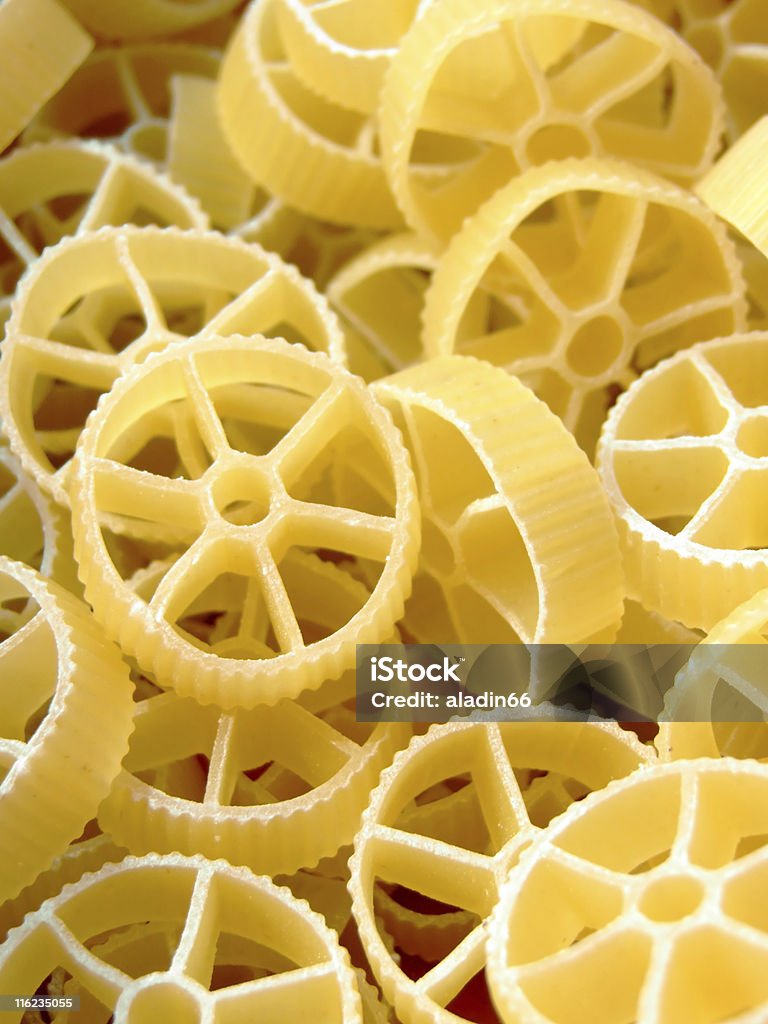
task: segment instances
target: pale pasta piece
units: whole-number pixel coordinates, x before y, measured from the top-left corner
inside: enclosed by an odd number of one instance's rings
[[[745,287],[736,251],[723,226],[689,192],[636,168],[608,160],[559,161],[523,174],[499,190],[454,236],[436,271],[425,303],[423,344],[428,355],[457,352],[480,357],[520,377],[555,411],[591,456],[610,402],[645,368],[674,351],[696,342],[746,329]],[[476,311],[479,303],[486,304],[482,320]]]
[[[0,450],[0,554],[24,563],[39,571],[42,576],[52,579],[72,592],[77,592],[77,575],[72,548],[71,526],[66,512],[58,507],[23,471],[17,460],[4,445]]]
[[[124,859],[65,887],[24,920],[0,949],[0,986],[4,992],[34,992],[52,971],[63,967],[71,978],[70,991],[78,993],[92,1013],[113,1013],[115,1022],[138,1024],[162,1020],[257,1020],[262,1024],[278,1024],[303,1018],[338,1024],[362,1024],[362,1007],[348,955],[321,917],[270,879],[220,861],[171,855]],[[7,1019],[21,1022],[22,1010]]]
[[[426,291],[440,259],[440,249],[411,232],[388,235],[369,246],[344,264],[328,282],[325,292],[331,306],[338,315],[345,334],[350,368],[370,382],[405,368],[423,358],[422,325],[421,321]]]
[[[409,447],[417,476],[422,514],[422,549],[412,597],[406,605],[403,622],[406,633],[423,643],[468,643],[480,638],[487,643],[568,643],[581,641],[618,627],[623,597],[622,571],[610,512],[593,468],[558,419],[523,384],[496,368],[466,357],[446,356],[377,381],[372,390],[390,410]],[[380,491],[381,483],[364,458],[353,458],[340,471],[341,497]]]
[[[371,3],[367,0],[345,0],[329,3],[318,0],[280,0],[278,9],[280,27],[289,60],[299,76],[313,89],[332,102],[366,114],[375,113],[385,74],[402,36],[431,0],[397,0],[387,3]]]
[[[576,803],[537,837],[507,878],[489,930],[487,972],[498,1013],[507,1024],[577,1024],[587,1020],[668,1024],[694,1019],[706,1024],[725,1021],[756,1023],[765,1017],[768,1000],[767,873],[768,767],[747,761],[701,759],[639,771]]]
[[[35,264],[16,294],[13,315],[8,323],[0,376],[0,412],[11,447],[35,482],[66,505],[69,462],[85,420],[98,399],[126,369],[176,340],[200,333],[259,333],[284,337],[329,352],[338,362],[345,362],[343,335],[324,298],[292,267],[257,246],[215,233],[169,229],[123,227],[83,233],[48,250]]]
[[[529,820],[518,774],[558,772],[583,783],[589,789],[601,788],[612,779],[620,778],[654,761],[654,753],[616,725],[533,722],[512,724],[452,725],[434,727],[424,736],[416,737],[384,773],[365,813],[351,862],[353,910],[365,951],[379,983],[404,1024],[429,1021],[449,1023],[466,1020],[447,1008],[484,967],[487,920],[497,901],[499,889],[523,849],[540,832]],[[375,918],[374,901],[377,883],[395,884],[453,908],[469,912],[470,917],[457,945],[417,980],[412,980],[397,963]],[[452,779],[456,793],[432,799],[448,801],[452,808],[465,787],[471,796],[462,815],[449,814],[420,827],[421,812],[429,808],[433,786]]]
[[[174,74],[183,73],[215,77],[218,71],[220,54],[208,47],[179,43],[146,43],[122,48],[112,47],[99,48],[37,115],[24,134],[24,142],[41,141],[71,136],[109,140],[129,152],[158,164],[164,163],[167,152],[168,120],[171,107],[170,83]]]
[[[603,430],[597,457],[598,470],[617,519],[629,593],[647,607],[693,628],[708,630],[738,605],[768,584],[768,537],[761,511],[766,481],[768,422],[764,408],[768,401],[764,368],[768,363],[768,337],[756,332],[703,343],[679,353],[642,375],[613,408]]]
[[[276,703],[341,674],[355,662],[355,643],[382,642],[400,616],[416,562],[419,540],[418,503],[408,456],[387,413],[358,380],[326,356],[277,339],[212,336],[169,347],[117,382],[83,432],[78,447],[72,493],[75,547],[86,592],[102,625],[140,665],[181,695],[231,708]],[[290,574],[290,554],[295,547],[367,558],[379,565],[379,576],[341,626],[316,638],[302,630],[296,608],[302,592]],[[184,617],[211,585],[230,574],[243,595],[239,642],[221,650],[204,649],[184,626]],[[389,507],[334,503],[322,481],[344,446],[361,444],[364,456],[391,486]],[[108,531],[166,543],[173,557],[140,601],[109,553]],[[152,472],[143,469],[142,451],[167,430],[174,455],[165,467]]]
[[[479,6],[474,0],[435,0],[404,37],[382,90],[380,106],[382,156],[390,185],[409,227],[444,241],[498,188],[520,171],[550,160],[573,156],[610,155],[633,162],[685,184],[700,176],[711,164],[718,148],[723,119],[722,97],[712,72],[692,49],[657,19],[618,0],[571,0],[566,8],[559,0],[491,0]],[[452,163],[452,172],[420,182],[414,172],[421,148],[440,149]]]
[[[22,564],[0,556],[0,773],[0,901],[15,897],[78,836],[108,792],[126,752],[131,728],[131,689],[128,670],[117,649],[102,634],[85,605],[58,586]]]
[[[122,771],[99,811],[100,826],[133,853],[177,851],[224,857],[231,863],[244,864],[256,872],[274,875],[313,866],[352,840],[357,822],[380,773],[399,747],[405,746],[412,732],[406,724],[365,725],[354,721],[354,676],[349,672],[344,679],[321,688],[313,697],[311,710],[297,702],[281,701],[277,706],[223,714],[215,705],[203,706],[170,693],[158,693],[136,704],[131,747]],[[295,552],[284,567],[297,595],[296,614],[304,629],[331,632],[345,624],[368,598],[365,588],[342,570],[311,555]],[[244,656],[258,656],[259,641],[243,637],[239,595],[233,586],[226,592],[203,599],[195,615],[215,617],[223,602],[231,604],[233,610],[220,612],[206,646],[212,653],[230,657],[238,646]],[[235,621],[229,630],[227,617]]]
[[[0,164],[0,329],[10,316],[11,301],[20,277],[45,247],[54,245],[65,236],[110,225],[133,223],[205,229],[208,219],[194,198],[155,169],[110,146],[93,141],[59,140],[15,149]]]
[[[222,127],[233,153],[255,182],[291,206],[317,218],[341,224],[379,229],[398,227],[403,221],[391,195],[378,150],[378,131],[375,119],[332,103],[302,84],[285,54],[280,35],[275,0],[265,0],[249,7],[224,58],[219,83],[219,108]],[[440,176],[440,167],[430,172],[416,168],[417,177],[432,180]]]
[[[768,592],[763,590],[738,607],[713,628],[692,654],[688,662],[676,677],[674,686],[667,694],[656,745],[661,757],[666,760],[700,756],[724,756],[768,759],[768,691],[765,678],[765,652],[768,641]]]
[[[0,153],[13,142],[37,112],[66,82],[87,57],[93,47],[93,40],[57,0],[5,0],[0,7]]]
[[[132,40],[147,39],[164,34],[180,33],[224,16],[238,6],[240,0],[191,0],[181,3],[170,0],[109,0],[108,4],[100,0],[61,0],[90,31],[101,37],[109,39]]]

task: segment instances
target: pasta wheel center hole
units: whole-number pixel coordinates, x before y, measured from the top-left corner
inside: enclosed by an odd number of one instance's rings
[[[738,432],[737,439],[738,446],[745,455],[755,458],[763,458],[768,457],[768,417],[754,417],[743,423]]]
[[[188,1024],[195,1024],[201,1018],[200,1005],[194,995],[169,979],[153,979],[129,991],[125,1014],[122,1018],[129,1024],[143,1024],[147,1021],[184,1021]]]
[[[679,921],[696,911],[700,905],[704,895],[704,888],[698,880],[685,875],[665,877],[653,880],[642,894],[639,905],[640,912],[650,920],[663,923]]]
[[[455,558],[452,545],[440,527],[433,522],[425,519],[422,524],[422,555],[427,568],[437,575],[448,576],[452,573],[455,567]]]
[[[573,336],[567,351],[568,363],[573,371],[583,377],[592,378],[602,375],[612,367],[623,349],[624,337],[622,329],[618,322],[609,316],[598,316],[581,325]]]
[[[527,143],[527,155],[532,164],[537,165],[555,159],[564,159],[570,157],[585,157],[589,156],[593,148],[589,140],[582,130],[576,126],[564,124],[551,124],[541,127],[533,132]]]
[[[215,478],[211,485],[212,498],[218,512],[226,521],[239,526],[251,526],[259,523],[270,513],[271,497],[269,484],[263,473],[255,467],[236,466],[223,469]]]

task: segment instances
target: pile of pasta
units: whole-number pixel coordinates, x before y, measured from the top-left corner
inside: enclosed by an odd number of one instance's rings
[[[761,653],[768,637],[768,111],[764,102],[768,41],[760,0],[0,0],[0,1008],[9,1021],[168,1024],[464,1024],[758,1024],[768,1015],[768,706]],[[678,644],[692,649],[651,724],[568,720],[537,703],[526,722],[366,723],[355,719],[356,645],[397,644]]]

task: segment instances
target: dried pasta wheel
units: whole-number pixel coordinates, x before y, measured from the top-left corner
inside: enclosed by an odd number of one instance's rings
[[[133,154],[160,164],[165,160],[167,151],[168,119],[171,107],[170,83],[173,75],[182,73],[216,77],[219,65],[219,53],[206,47],[177,43],[153,43],[119,48],[105,47],[97,50],[38,114],[24,134],[24,142],[47,141],[53,138],[76,136],[108,139]]]
[[[87,57],[93,47],[93,40],[56,0],[4,0],[0,9],[0,153],[4,150],[27,125],[40,108],[58,91]]]
[[[764,909],[768,902],[766,834],[768,830],[768,767],[747,761],[701,759],[638,772],[577,803],[539,835],[508,878],[489,929],[487,972],[498,1013],[506,1024],[574,1024],[589,1020],[674,1024],[683,1020],[756,1022],[765,1017],[768,1000],[768,941]]]
[[[172,855],[125,859],[64,888],[14,930],[0,950],[0,987],[5,991],[33,992],[56,968],[63,968],[81,994],[81,1009],[97,1015],[112,1010],[116,1024],[142,1024],[147,1021],[258,1020],[260,1024],[278,1024],[303,1018],[337,1024],[362,1024],[361,1002],[347,954],[321,917],[270,880],[224,862]],[[164,926],[172,944],[141,942]],[[123,959],[135,942],[136,972]],[[22,1021],[20,1011],[8,1021]]]
[[[388,186],[377,150],[377,130],[372,119],[330,103],[303,85],[285,57],[277,23],[275,0],[265,0],[250,5],[223,61],[219,83],[219,107],[222,129],[236,158],[256,183],[297,209],[321,219],[341,224],[378,228],[394,228],[402,222]]]
[[[53,860],[49,868],[43,872],[14,899],[0,904],[0,943],[4,941],[9,931],[21,924],[27,913],[37,910],[43,901],[59,892],[65,884],[78,880],[86,873],[96,871],[105,864],[121,861],[129,852],[117,845],[110,837],[103,834],[96,834],[83,839],[79,839]]]
[[[125,226],[85,233],[48,250],[36,263],[17,292],[0,368],[0,410],[11,447],[28,473],[61,503],[66,505],[69,461],[84,421],[98,399],[128,367],[183,336],[198,333],[260,333],[283,336],[329,352],[336,360],[345,361],[342,333],[324,298],[292,267],[255,245],[213,233]]]
[[[598,451],[598,470],[617,519],[629,593],[646,606],[690,627],[709,630],[730,611],[768,583],[768,537],[760,511],[765,483],[768,428],[766,370],[768,366],[768,335],[756,333],[703,343],[676,355],[641,376],[619,400],[606,421]]]
[[[72,550],[71,528],[65,513],[24,474],[20,465],[7,448],[0,446],[0,554],[35,568],[46,578],[51,578],[69,590],[76,590],[77,575]]]
[[[724,109],[714,76],[697,54],[657,19],[618,0],[573,0],[564,8],[561,0],[492,0],[480,6],[473,0],[436,0],[410,28],[392,62],[381,96],[380,112],[382,155],[390,186],[410,227],[445,241],[481,203],[519,171],[555,158],[605,153],[628,160],[685,183],[700,176],[711,163],[719,143]],[[437,147],[436,138],[443,148],[460,145],[451,176],[419,182],[412,166],[421,146]]]
[[[609,509],[591,465],[555,416],[521,382],[478,360],[449,355],[400,372],[373,385],[374,394],[389,408],[409,447],[419,485],[423,539],[419,567],[403,621],[407,633],[421,642],[570,643],[618,625],[623,599],[620,560]],[[382,492],[375,468],[358,458],[343,468],[341,496]]]
[[[296,265],[304,275],[310,277],[321,291],[325,291],[330,280],[343,266],[382,237],[381,233],[368,228],[342,226],[302,214],[296,214],[297,219],[295,235],[285,253],[285,258]]]
[[[759,170],[768,155],[768,115],[759,121],[729,149],[696,185],[695,192],[710,208],[755,245],[765,257],[768,253],[768,188]]]
[[[698,341],[746,329],[745,289],[736,252],[723,227],[688,192],[638,169],[603,159],[561,161],[528,171],[498,191],[454,236],[433,278],[424,310],[424,347],[429,355],[455,351],[483,358],[522,378],[557,414],[591,455],[605,414],[618,389],[626,387],[642,369],[675,350]]]
[[[223,16],[235,8],[241,0],[193,0],[181,3],[170,0],[111,0],[106,4],[98,0],[61,0],[91,32],[108,39],[139,40],[165,34],[179,33]]]
[[[402,369],[420,360],[423,355],[421,320],[425,293],[440,258],[439,250],[413,233],[389,235],[376,242],[345,263],[326,285],[325,292],[331,306],[339,316],[345,335],[351,370],[372,381]]]
[[[672,24],[714,70],[722,87],[727,110],[727,138],[733,142],[767,111],[763,96],[768,64],[768,48],[765,31],[764,10],[761,0],[633,0],[667,22]]]
[[[594,790],[653,761],[654,753],[616,725],[531,722],[511,724],[463,724],[434,727],[424,736],[416,737],[384,773],[365,813],[350,866],[353,911],[367,956],[385,995],[404,1024],[464,1021],[456,1000],[467,984],[484,969],[486,924],[510,866],[539,830],[530,822],[522,791],[529,773],[559,772]],[[435,964],[414,969],[417,979],[409,977],[387,949],[386,939],[375,919],[374,902],[377,883],[394,885],[449,908],[466,910],[471,917],[458,945]],[[451,794],[435,796],[434,788],[448,781]],[[456,814],[457,799],[464,803],[463,812]]]
[[[54,141],[17,149],[0,162],[0,329],[8,319],[14,290],[22,273],[38,256],[44,247],[55,244],[64,236],[109,225],[132,223],[174,225],[184,228],[207,228],[207,218],[193,198],[154,169],[111,147],[94,142]]]
[[[768,643],[768,591],[763,590],[737,608],[715,627],[693,652],[688,662],[675,678],[674,686],[666,695],[663,719],[655,743],[663,760],[677,760],[684,757],[723,756],[768,758],[768,692],[765,681],[765,648]]]
[[[400,616],[417,557],[419,540],[418,504],[408,456],[387,413],[356,378],[325,356],[279,340],[212,337],[195,340],[154,356],[115,384],[80,437],[72,494],[76,552],[87,594],[106,630],[155,677],[184,695],[227,708],[272,704],[339,675],[354,663],[356,643],[381,642]],[[290,552],[297,547],[371,559],[381,567],[378,580],[341,627],[315,637],[300,627],[298,606],[303,594],[291,570]],[[391,487],[389,505],[330,505],[323,475],[331,471],[340,449],[354,445]],[[139,601],[109,554],[108,531],[168,542],[175,560]],[[201,643],[184,625],[184,616],[219,582],[242,603],[236,637],[219,652]],[[172,442],[173,456],[153,473],[142,468],[142,452],[164,433]]]
[[[131,687],[127,669],[114,646],[104,638],[86,607],[63,589],[22,564],[0,556],[0,772],[0,901],[17,896],[82,830],[108,792],[128,746],[131,723]]]
[[[327,699],[320,688],[311,711],[297,702],[281,701],[277,706],[223,714],[213,704],[205,707],[171,693],[156,694],[136,705],[130,753],[98,815],[102,828],[134,853],[177,851],[217,856],[270,875],[311,867],[352,840],[357,823],[380,772],[412,735],[407,724],[365,725],[354,721],[354,676],[348,672],[340,695],[336,683]],[[342,570],[313,556],[294,552],[287,566],[302,602],[295,608],[299,623],[332,632],[345,624],[369,597],[365,588]],[[219,619],[209,640],[212,653],[226,655],[241,638],[228,636]],[[235,601],[230,617],[241,619]]]
[[[343,0],[329,3],[322,0],[281,0],[278,10],[281,33],[291,65],[306,84],[331,102],[367,114],[375,113],[384,76],[401,38],[421,9],[428,5],[429,0],[397,0],[393,3],[370,3],[365,0]]]
[[[645,608],[638,602],[627,599],[624,606],[624,613],[619,631],[616,638],[616,644],[669,644],[690,645],[697,644],[702,638],[702,633],[688,629],[680,623],[666,618]]]

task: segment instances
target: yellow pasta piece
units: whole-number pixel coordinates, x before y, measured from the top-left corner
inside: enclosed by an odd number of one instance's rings
[[[624,607],[624,613],[619,631],[616,638],[616,644],[664,644],[695,645],[702,639],[702,633],[687,628],[680,623],[648,610],[636,601],[626,599]]]
[[[682,35],[714,70],[722,87],[727,110],[726,126],[728,141],[733,142],[767,111],[763,99],[766,77],[768,73],[768,47],[765,34],[764,8],[761,0],[649,0],[633,0],[669,24],[674,25]]]
[[[382,156],[390,185],[409,226],[445,242],[482,202],[519,171],[555,158],[607,154],[635,162],[684,183],[700,176],[712,162],[718,146],[723,117],[722,101],[714,76],[697,54],[657,19],[618,0],[572,0],[565,9],[559,0],[520,0],[512,6],[505,0],[490,0],[480,6],[472,0],[435,0],[405,35],[382,90],[380,109]],[[454,152],[452,174],[419,183],[413,165],[422,147],[438,147],[445,153]],[[649,94],[657,96],[654,103],[642,102]]]
[[[703,343],[679,353],[643,375],[617,403],[606,422],[598,451],[598,470],[615,513],[624,560],[628,592],[649,608],[690,627],[709,630],[736,606],[768,584],[767,539],[762,509],[768,420],[765,415],[768,336],[754,333]]]
[[[38,111],[64,84],[87,57],[93,47],[93,40],[56,0],[5,0],[0,7],[0,153],[14,140]]]
[[[402,221],[388,187],[378,152],[376,127],[372,119],[330,103],[302,85],[284,55],[278,28],[274,0],[266,0],[250,5],[224,58],[219,83],[219,107],[222,128],[234,154],[253,180],[290,205],[317,218],[344,224],[380,228],[397,227]]]
[[[0,904],[0,943],[5,940],[9,931],[21,924],[27,913],[37,910],[43,901],[59,893],[65,884],[79,880],[86,873],[96,871],[107,863],[114,863],[123,859],[129,851],[117,845],[108,835],[96,834],[74,842],[54,860],[48,869],[44,871],[14,899]]]
[[[555,416],[521,382],[478,360],[449,355],[376,382],[372,391],[391,411],[407,442],[417,475],[422,516],[422,549],[412,597],[406,605],[403,624],[408,634],[423,643],[445,642],[550,643],[573,643],[619,625],[623,594],[620,560],[609,509],[591,465]],[[375,469],[359,457],[344,467],[340,496],[382,492]]]
[[[357,379],[325,356],[279,340],[209,337],[170,347],[116,382],[79,439],[72,495],[75,548],[87,594],[104,628],[148,671],[181,694],[228,708],[272,704],[341,674],[354,663],[356,643],[383,641],[401,614],[419,548],[418,504],[407,454],[388,415]],[[339,628],[315,637],[302,630],[296,613],[302,590],[290,573],[290,552],[298,546],[372,559],[381,569],[371,593]],[[241,640],[219,652],[201,646],[182,623],[189,610],[220,578],[243,594]],[[329,504],[322,478],[349,443],[361,444],[366,458],[391,485],[389,506]],[[108,550],[108,531],[167,542],[174,556],[140,601],[121,574]],[[170,416],[175,455],[164,471],[144,471],[140,453],[155,436],[152,420]],[[270,407],[291,412],[279,429],[270,424]]]
[[[401,38],[421,9],[428,6],[427,0],[398,0],[388,3],[371,3],[366,0],[344,0],[331,4],[309,0],[281,0],[278,7],[280,28],[288,57],[293,67],[307,85],[334,103],[367,114],[375,113],[384,76]]]
[[[174,74],[183,73],[216,77],[220,56],[210,48],[179,43],[148,43],[123,48],[105,47],[97,50],[38,114],[24,133],[24,142],[42,141],[74,135],[107,139],[129,152],[159,164],[165,160],[167,152],[168,119],[171,106],[170,82]]]
[[[280,248],[286,259],[298,266],[302,273],[311,278],[319,288],[325,292],[329,281],[340,268],[381,237],[381,233],[368,228],[343,226],[294,212],[297,218],[295,235],[286,249]]]
[[[764,677],[765,647],[768,642],[768,591],[760,591],[717,624],[692,654],[688,662],[676,677],[674,685],[665,698],[665,708],[655,743],[663,760],[675,760],[686,757],[720,756],[768,758],[768,693]]]
[[[128,670],[115,647],[105,639],[82,602],[22,564],[0,556],[0,773],[0,901],[17,896],[82,830],[108,792],[129,744],[131,692]]]
[[[24,563],[39,571],[43,577],[52,579],[74,593],[78,590],[77,573],[73,557],[71,527],[67,515],[24,474],[18,461],[6,447],[0,446],[0,554]]]
[[[107,145],[72,140],[52,142],[14,149],[0,164],[0,329],[10,316],[10,304],[18,279],[44,248],[54,244],[67,235],[104,226],[129,223],[175,225],[184,228],[206,228],[208,220],[195,199],[155,169]]]
[[[508,877],[489,929],[487,972],[498,1013],[505,1024],[580,1024],[584,1021],[678,1022],[758,1021],[766,1016],[768,993],[765,907],[768,903],[765,837],[768,832],[768,767],[751,762],[701,759],[639,771],[576,803],[537,837]]]
[[[113,1011],[115,1020],[144,1024],[157,1021],[226,1020],[257,1020],[262,1024],[278,1024],[303,1018],[338,1024],[362,1024],[361,1002],[347,952],[319,915],[267,878],[219,861],[170,855],[129,858],[83,877],[29,915],[0,948],[0,988],[5,992],[34,992],[50,973],[65,966],[82,998],[82,1008],[96,1012]],[[8,1016],[9,1021],[22,1021],[22,1010]],[[155,936],[162,940],[149,945],[145,939]]]
[[[753,125],[718,161],[695,186],[695,192],[712,210],[753,243],[764,257],[768,255],[768,188],[760,171],[768,154],[768,115]]]
[[[180,851],[222,857],[260,873],[292,872],[318,862],[352,840],[356,823],[382,768],[412,735],[406,724],[367,725],[354,722],[354,677],[348,673],[340,693],[338,685],[324,698],[325,686],[315,695],[311,711],[297,702],[283,701],[275,707],[223,714],[213,705],[204,706],[165,692],[136,704],[131,748],[123,769],[99,813],[100,826],[133,853]],[[369,598],[366,589],[342,570],[313,556],[294,553],[284,568],[298,598],[294,611],[304,628],[332,632],[345,624]],[[211,653],[225,656],[235,648],[248,651],[248,641],[237,628],[244,625],[235,591],[231,588],[233,636],[219,618],[209,642]],[[189,763],[187,779],[180,778],[180,767]],[[252,638],[252,656],[258,644]]]
[[[745,288],[736,251],[725,230],[688,192],[636,168],[604,160],[561,161],[528,171],[498,191],[454,236],[434,275],[424,310],[424,347],[429,356],[456,351],[486,359],[520,377],[558,414],[590,456],[593,452],[599,430],[617,390],[626,387],[640,371],[671,352],[696,342],[746,328]]]
[[[123,227],[82,234],[47,251],[28,274],[16,295],[14,313],[8,324],[0,375],[0,412],[10,444],[29,474],[61,503],[66,505],[69,461],[84,421],[98,398],[130,366],[179,338],[198,333],[260,333],[283,336],[329,352],[336,360],[345,361],[342,333],[324,298],[295,269],[255,245],[211,233],[166,229]]]
[[[529,819],[517,774],[522,771],[559,772],[582,782],[588,789],[602,788],[610,779],[620,778],[654,761],[654,752],[615,725],[533,722],[512,724],[450,725],[432,728],[425,736],[415,738],[384,773],[365,813],[351,862],[353,909],[364,948],[379,983],[404,1024],[426,1021],[452,1022],[465,1019],[449,1009],[463,988],[484,969],[486,925],[508,870],[538,831]],[[406,975],[390,952],[373,913],[376,882],[399,885],[447,906],[471,912],[473,925],[457,946],[415,982]],[[453,817],[454,838],[449,840],[433,830],[420,830],[413,820],[414,811],[428,805],[430,789],[447,778],[455,781],[455,788],[471,788],[482,829],[478,832],[473,814],[470,819]]]
[[[181,3],[170,0],[110,0],[106,4],[98,0],[61,0],[87,28],[99,36],[109,39],[134,40],[145,39],[160,35],[181,32],[225,15],[237,6],[240,0],[193,0]]]
[[[423,354],[421,319],[425,293],[440,258],[439,249],[409,232],[387,236],[371,245],[343,265],[327,284],[325,292],[333,309],[339,316],[346,338],[350,369],[371,381],[400,370],[420,360]]]

